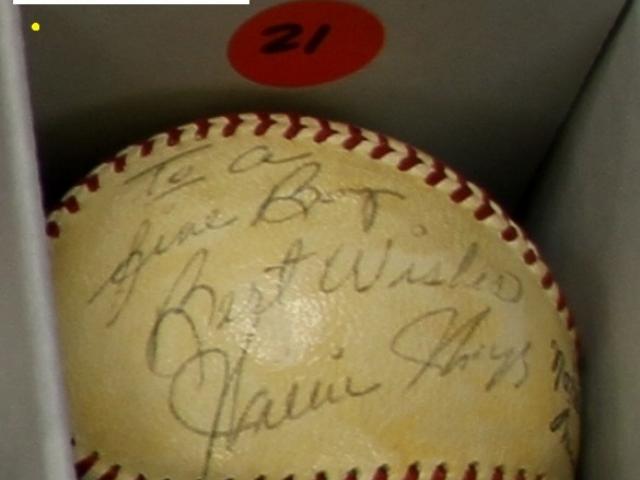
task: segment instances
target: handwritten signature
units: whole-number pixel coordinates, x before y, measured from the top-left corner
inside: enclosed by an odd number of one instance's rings
[[[186,429],[207,439],[201,478],[210,478],[211,459],[220,441],[227,450],[232,450],[244,434],[275,430],[286,424],[300,420],[324,408],[370,395],[381,389],[382,383],[356,379],[352,374],[332,379],[316,378],[307,381],[295,380],[282,391],[274,391],[264,386],[248,392],[245,377],[250,351],[266,314],[282,303],[298,271],[298,265],[312,255],[304,251],[301,241],[294,241],[279,263],[264,269],[264,273],[275,273],[273,289],[253,281],[244,295],[236,291],[220,296],[213,286],[202,281],[202,273],[211,252],[201,248],[192,255],[180,272],[159,308],[147,342],[147,364],[150,371],[157,376],[170,378],[168,407],[174,419]],[[206,344],[206,330],[214,324],[221,329],[228,320],[230,315],[249,319],[251,324],[237,352]],[[168,368],[166,360],[176,355],[173,348],[164,351],[162,346],[180,324],[186,325],[193,340],[191,348],[182,353],[184,357]],[[211,414],[205,425],[190,418],[194,399],[201,392],[205,392]],[[216,321],[218,301],[222,297],[231,298],[231,304],[226,303],[226,321]],[[335,362],[341,362],[346,352],[342,349],[330,357]],[[197,300],[200,308],[192,308]],[[203,300],[208,308],[202,311]]]
[[[318,254],[306,248],[303,239],[299,238],[291,243],[278,261],[264,268],[261,275],[247,285],[245,289],[222,292],[203,280],[205,266],[213,258],[210,250],[203,248],[197,250],[187,261],[159,305],[147,342],[147,367],[152,374],[169,379],[170,383],[167,407],[173,417],[183,428],[206,439],[201,478],[210,479],[212,459],[215,451],[220,448],[231,450],[247,434],[274,430],[303,419],[322,409],[372,395],[382,389],[382,383],[372,378],[365,379],[352,373],[336,378],[295,379],[277,391],[265,386],[247,387],[246,375],[251,367],[251,349],[268,314],[279,314],[278,307],[286,304],[291,289],[300,273],[300,266]],[[479,344],[476,333],[490,317],[491,309],[487,308],[463,320],[455,307],[428,311],[401,327],[391,339],[390,348],[395,355],[419,367],[406,386],[411,389],[431,370],[444,377],[471,366],[473,362],[490,362],[495,366],[484,385],[487,392],[508,381],[516,389],[526,383],[529,373],[528,354],[532,345],[528,342],[518,347]],[[248,322],[243,339],[233,348],[224,348],[216,343],[217,337],[211,334],[233,322]],[[176,328],[185,327],[192,340],[190,347],[177,355],[172,342]],[[427,350],[411,348],[411,340],[425,328],[437,338],[435,344]],[[190,416],[196,401],[211,413],[205,421]],[[348,352],[341,348],[330,360],[340,362]]]
[[[579,382],[577,376],[570,367],[569,363],[565,354],[556,341],[552,340],[550,345],[553,351],[553,358],[551,368],[553,375],[553,387],[554,391],[563,395],[565,400],[565,405],[558,414],[556,414],[549,424],[550,431],[560,436],[560,442],[565,450],[571,464],[575,467],[577,463],[577,454],[573,446],[574,442],[574,434],[571,427],[572,419],[579,415],[580,401],[580,391]]]
[[[528,355],[532,345],[528,341],[521,345],[504,347],[494,344],[487,345],[478,341],[478,333],[483,324],[488,323],[492,309],[487,307],[468,318],[462,318],[458,309],[454,307],[447,307],[425,312],[400,328],[393,337],[389,349],[397,356],[408,362],[420,366],[405,388],[412,389],[430,371],[434,371],[438,376],[445,377],[468,368],[474,363],[487,363],[496,365],[485,384],[485,390],[490,391],[503,382],[509,381],[516,389],[525,384],[529,376]],[[425,347],[415,339],[436,337],[432,346]]]
[[[114,311],[107,322],[107,326],[111,326],[117,322],[135,291],[140,276],[154,260],[170,253],[179,247],[193,239],[215,231],[230,227],[238,220],[238,216],[225,214],[218,209],[212,209],[204,217],[194,221],[190,220],[183,223],[170,233],[162,232],[157,232],[156,224],[150,219],[143,220],[134,234],[129,249],[123,258],[119,260],[111,272],[88,299],[88,304],[92,304],[111,287],[115,289],[113,297],[115,305]]]

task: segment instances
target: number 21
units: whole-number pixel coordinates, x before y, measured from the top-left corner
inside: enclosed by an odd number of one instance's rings
[[[296,49],[302,46],[299,39],[304,32],[303,26],[297,23],[283,23],[270,26],[266,28],[261,32],[263,36],[275,37],[263,45],[260,49],[261,53],[270,54],[277,54]],[[304,53],[309,54],[315,53],[320,45],[327,36],[331,30],[330,24],[321,24],[315,31],[309,40],[304,44],[303,49]]]

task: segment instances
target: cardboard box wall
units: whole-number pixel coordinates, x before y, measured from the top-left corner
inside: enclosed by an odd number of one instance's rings
[[[1,66],[0,174],[0,313],[0,478],[71,479],[63,394],[60,387],[42,225],[41,197],[49,205],[98,161],[133,141],[194,118],[235,110],[290,110],[344,120],[393,135],[437,154],[468,177],[493,191],[511,211],[527,206],[534,238],[540,241],[576,312],[585,347],[585,434],[583,479],[631,478],[639,422],[637,410],[639,375],[635,370],[638,306],[634,259],[638,261],[638,168],[633,159],[638,146],[638,97],[633,88],[638,79],[638,9],[616,1],[547,0],[512,2],[486,0],[481,2],[363,2],[384,21],[388,41],[382,54],[366,70],[328,85],[292,90],[264,87],[248,82],[231,69],[225,57],[226,41],[242,20],[277,1],[260,1],[249,7],[23,7],[22,28],[28,48],[22,49],[17,7],[0,3]],[[606,38],[620,14],[625,16],[584,92],[583,84]],[[38,187],[33,133],[37,141],[43,196]],[[43,27],[37,34],[27,28],[36,19]],[[562,136],[551,156],[546,155],[558,133]],[[560,128],[577,98],[578,104],[565,127]]]
[[[581,333],[583,364],[583,420],[582,479],[636,479],[637,457],[640,447],[640,198],[640,97],[637,88],[640,83],[640,4],[631,5],[582,93],[557,146],[541,176],[530,202],[527,223],[546,255],[560,284],[566,290]]]

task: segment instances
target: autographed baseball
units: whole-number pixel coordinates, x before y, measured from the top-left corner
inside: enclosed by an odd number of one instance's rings
[[[573,477],[579,430],[575,335],[562,295],[534,246],[485,193],[427,154],[385,136],[340,123],[286,114],[243,114],[213,118],[174,129],[125,150],[97,168],[64,198],[48,220],[64,367],[79,476],[90,479],[187,480],[344,478],[569,480]]]

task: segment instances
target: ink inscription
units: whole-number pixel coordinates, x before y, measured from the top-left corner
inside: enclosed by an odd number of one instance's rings
[[[487,393],[503,383],[507,383],[518,389],[528,381],[530,368],[529,363],[529,354],[532,344],[528,341],[517,344],[484,343],[478,339],[480,329],[489,322],[492,314],[492,309],[487,307],[469,316],[463,316],[457,307],[445,307],[425,312],[401,327],[393,337],[390,346],[391,352],[408,363],[417,365],[417,369],[405,386],[408,391],[425,380],[426,375],[431,372],[440,377],[447,377],[479,365],[489,365],[490,372],[485,380],[484,387]],[[435,339],[429,347],[419,344],[415,340],[420,338]]]
[[[579,417],[580,401],[580,390],[578,378],[567,356],[556,341],[552,340],[550,345],[553,352],[553,358],[551,368],[553,376],[553,390],[564,397],[564,405],[549,423],[549,427],[550,431],[558,436],[561,444],[564,449],[571,464],[576,468],[577,462],[577,453],[574,448],[576,434],[573,430],[572,424]]]
[[[229,159],[209,159],[213,147],[207,144],[157,163],[126,179],[124,183],[139,186],[150,212],[139,224],[86,300],[89,307],[109,312],[103,326],[116,330],[123,322],[144,322],[145,341],[141,349],[149,375],[166,380],[165,410],[182,429],[202,439],[201,480],[212,479],[213,454],[219,450],[233,451],[240,442],[308,420],[328,410],[359,401],[364,404],[390,388],[378,372],[349,367],[363,362],[347,344],[334,346],[323,360],[327,366],[310,375],[286,377],[276,387],[251,375],[256,366],[253,355],[263,332],[277,319],[287,315],[286,305],[295,299],[299,282],[327,302],[338,301],[341,295],[354,294],[368,303],[409,291],[416,296],[415,315],[395,320],[398,324],[382,340],[381,354],[402,366],[404,389],[415,395],[440,379],[458,380],[464,371],[481,371],[477,387],[484,396],[506,388],[519,389],[531,379],[533,343],[527,339],[489,339],[481,333],[497,321],[499,306],[519,304],[526,293],[520,276],[510,270],[486,266],[480,241],[471,237],[454,256],[406,255],[406,244],[429,236],[437,226],[407,225],[405,231],[382,227],[396,209],[412,198],[398,186],[351,183],[328,187],[326,164],[308,150],[284,156],[265,145],[254,146]],[[241,210],[231,201],[210,205],[207,211],[169,222],[159,205],[197,184],[212,181],[199,161],[223,161],[224,182],[244,182],[244,176],[269,174],[252,195],[256,198]],[[226,256],[221,245],[234,235],[265,236],[282,232],[285,225],[296,226],[252,266],[251,278],[233,286],[225,281]],[[358,239],[315,235],[305,230],[308,218],[321,218],[333,209],[359,235]],[[143,290],[148,299],[155,267],[171,258],[173,273],[162,281],[146,318],[133,318],[131,307]],[[430,290],[474,292],[485,299],[474,310],[446,302],[420,300],[422,293]],[[559,372],[555,388],[568,390],[569,381]],[[561,432],[565,420],[560,414],[550,427]],[[235,342],[224,340],[233,328]]]

